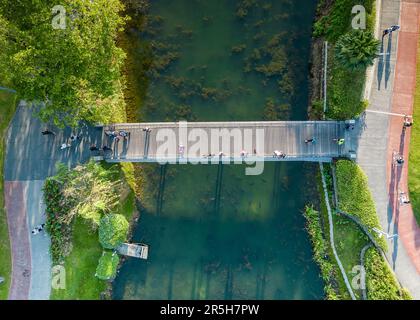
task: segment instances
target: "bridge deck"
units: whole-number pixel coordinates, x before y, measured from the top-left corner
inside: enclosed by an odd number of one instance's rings
[[[219,153],[223,152],[222,160],[239,161],[243,159],[241,155],[242,150],[247,152],[246,160],[253,161],[320,161],[327,162],[336,157],[349,157],[349,151],[354,151],[351,130],[346,130],[346,125],[344,121],[279,121],[277,122],[196,122],[140,123],[117,124],[110,126],[104,127],[103,144],[113,149],[105,154],[105,159],[110,162],[119,162],[123,161],[138,162],[175,161],[188,158],[189,161],[219,161]],[[128,132],[129,137],[116,141],[104,133],[108,131],[118,132],[122,130]],[[273,154],[276,149],[286,154],[286,158],[274,158]],[[198,139],[199,135],[201,142],[206,141],[200,150],[194,148]],[[345,138],[345,143],[339,146],[334,139]],[[305,139],[316,138],[316,143],[305,143]],[[170,150],[162,152],[164,145]],[[184,154],[180,149],[180,145],[184,146]],[[216,135],[221,132],[222,139]],[[146,132],[146,128],[150,128],[150,132]],[[236,136],[236,140],[228,136]],[[230,130],[223,133],[223,129]],[[261,140],[261,132],[263,132],[263,136]]]

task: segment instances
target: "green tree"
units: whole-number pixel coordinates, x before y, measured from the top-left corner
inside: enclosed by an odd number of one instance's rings
[[[338,62],[347,68],[353,70],[362,69],[372,65],[379,51],[380,42],[374,38],[373,34],[370,32],[359,30],[354,30],[341,36],[336,43],[335,51]]]
[[[110,280],[115,278],[118,265],[119,261],[119,257],[115,252],[105,251],[104,251],[100,259],[99,260],[95,276],[100,279],[103,280]]]
[[[128,234],[129,224],[125,217],[120,214],[108,214],[103,217],[100,221],[99,230],[99,240],[103,247],[107,249],[114,249],[123,243],[126,239]]]
[[[66,166],[62,164],[58,166],[58,172],[55,179],[61,182],[62,187],[61,190],[62,197],[60,202],[62,207],[68,208],[65,216],[61,217],[62,222],[68,224],[73,220],[75,214],[93,222],[95,227],[98,224],[102,215],[110,212],[118,205],[120,197],[119,193],[121,190],[122,182],[117,175],[118,174],[115,168],[106,169],[94,161],[90,161],[88,164],[76,167],[72,170],[68,170]]]
[[[5,1],[0,1],[0,43],[6,42],[5,49],[0,53],[2,73],[6,73],[11,84],[21,98],[35,102],[44,102],[39,114],[42,120],[51,121],[60,126],[69,125],[76,126],[81,119],[91,122],[104,122],[124,119],[112,119],[117,114],[123,114],[124,106],[120,69],[125,57],[124,51],[116,46],[117,33],[122,29],[126,19],[120,14],[124,7],[119,0],[97,0],[93,1],[77,0],[64,0],[59,2],[66,10],[66,29],[54,29],[52,23],[53,18],[52,9],[57,3],[51,0],[21,0],[12,6]]]

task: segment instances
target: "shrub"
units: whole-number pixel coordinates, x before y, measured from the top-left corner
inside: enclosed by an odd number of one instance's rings
[[[123,243],[126,239],[128,234],[129,224],[125,217],[120,214],[110,214],[105,216],[100,220],[99,231],[99,240],[103,247],[109,249],[113,249],[117,247]]]
[[[390,269],[386,262],[383,259],[376,249],[370,248],[366,253],[365,261],[366,275],[367,292],[369,300],[411,300],[411,296],[405,289],[401,289]]]
[[[67,213],[68,207],[61,203],[62,198],[61,185],[58,181],[53,178],[48,178],[45,182],[43,190],[44,194],[44,199],[46,206],[46,229],[51,237],[51,244],[50,251],[54,265],[62,262],[64,258],[70,251],[71,227],[67,224],[63,223],[63,218]]]
[[[304,213],[307,222],[306,224],[306,228],[308,232],[311,239],[312,244],[314,253],[314,259],[320,268],[322,277],[325,283],[324,291],[328,300],[335,300],[340,299],[332,283],[335,281],[335,268],[333,264],[328,257],[329,244],[327,242],[324,238],[322,229],[321,224],[320,216],[319,212],[313,209],[314,208],[306,205]]]
[[[370,229],[375,228],[381,229],[374,202],[368,186],[367,177],[358,165],[351,161],[345,160],[341,160],[336,163],[337,184],[339,203],[339,209],[356,217],[366,226]],[[374,235],[378,243],[385,249],[387,245],[383,237],[379,237],[376,233]]]
[[[351,70],[362,70],[373,64],[379,50],[380,41],[376,40],[372,33],[360,30],[354,30],[341,36],[336,43],[335,50],[336,58],[338,63]]]
[[[95,275],[98,278],[102,280],[111,280],[115,278],[119,261],[119,257],[115,252],[105,251],[104,251],[100,259],[99,260]]]

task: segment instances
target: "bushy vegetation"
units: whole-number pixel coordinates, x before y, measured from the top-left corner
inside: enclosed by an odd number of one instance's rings
[[[52,290],[51,299],[99,299],[102,293],[107,290],[107,283],[94,276],[98,266],[98,262],[104,250],[99,241],[99,237],[98,226],[94,220],[76,213],[73,217],[72,221],[69,225],[62,223],[56,234],[51,234],[52,242],[52,248],[57,248],[61,258],[58,263],[64,264],[66,271],[66,290]],[[136,184],[132,180],[132,168],[128,166],[111,165],[105,164],[90,163],[85,166],[96,166],[91,170],[98,172],[98,176],[92,176],[88,175],[89,179],[101,177],[101,179],[109,180],[111,184],[114,184],[122,179],[122,183],[118,182],[117,192],[119,197],[116,206],[112,208],[112,212],[118,215],[122,215],[126,221],[131,221],[134,213],[136,212],[134,191],[133,193],[131,186]],[[60,241],[61,245],[68,248],[64,255],[57,242],[57,235],[63,234],[63,227],[68,228],[70,235],[65,239]],[[55,189],[56,203],[61,203],[63,195],[60,191],[65,185],[57,182],[59,180],[52,178],[46,180],[49,182],[56,182],[59,190]],[[74,174],[74,172],[68,173],[67,169],[63,170],[65,176]],[[100,217],[107,216],[110,212],[103,212]],[[62,175],[60,174],[54,178],[62,179]],[[66,210],[61,214],[66,214]],[[83,172],[83,169],[77,172]]]
[[[120,71],[125,55],[115,42],[118,31],[124,26],[125,18],[120,14],[123,8],[120,0],[98,0],[94,1],[76,0],[64,0],[59,3],[66,10],[65,19],[65,29],[53,28],[54,16],[51,12],[53,7],[58,4],[52,0],[37,1],[24,0],[19,2],[0,1],[0,41],[2,49],[0,53],[0,69],[12,87],[17,90],[20,97],[29,101],[46,103],[39,113],[43,121],[53,121],[57,126],[77,125],[80,120],[95,122],[123,121],[125,117],[124,99],[122,94],[123,82]]]
[[[319,37],[324,36],[329,41],[335,43],[338,39],[338,38],[350,30],[352,15],[352,8],[357,5],[362,5],[367,10],[367,29],[372,31],[375,20],[373,12],[375,0],[335,0],[332,5],[316,22],[314,26],[314,36]],[[321,12],[327,4],[332,1],[320,1],[318,8]]]
[[[82,166],[78,166],[74,169],[70,170],[62,164],[59,165],[56,176],[47,179],[45,183],[44,192],[44,196],[47,209],[47,229],[50,234],[52,239],[51,252],[53,260],[56,264],[62,262],[64,257],[70,253],[71,225],[76,215],[90,222],[93,229],[96,229],[102,216],[109,213],[119,205],[120,193],[122,186],[122,181],[117,178],[119,173],[116,167],[105,168],[99,164],[92,161],[87,164]]]
[[[0,300],[4,300],[7,299],[9,286],[10,286],[11,267],[11,257],[9,236],[6,212],[4,208],[5,206],[3,184],[3,174],[0,174],[0,274],[5,280],[0,286]],[[0,91],[0,132],[1,136],[0,141],[0,167],[2,171],[4,161],[5,151],[5,143],[4,138],[8,125],[12,118],[16,107],[16,95],[2,91]],[[1,47],[1,41],[0,43],[0,49]]]
[[[341,36],[338,40],[335,47],[336,61],[348,69],[353,70],[359,70],[357,69],[365,70],[369,66],[373,65],[374,61],[379,51],[380,42],[374,38],[374,35],[370,32],[359,30],[354,30]]]
[[[100,259],[99,260],[95,276],[100,279],[103,280],[111,280],[115,278],[119,261],[119,257],[117,253],[109,251],[104,251]]]
[[[375,14],[375,0],[336,0],[329,6],[331,2],[325,1],[321,2],[319,6],[319,18],[314,25],[314,37],[323,37],[329,41],[330,47],[328,58],[328,75],[327,110],[326,114],[327,118],[343,120],[353,118],[358,116],[364,111],[367,106],[367,102],[363,100],[363,91],[365,83],[366,68],[374,57],[376,43],[370,36],[374,32]],[[362,5],[366,10],[367,18],[365,31],[352,31],[351,22],[353,18],[352,9],[356,5]],[[363,41],[350,42],[356,36],[360,36]],[[350,60],[348,55],[349,53],[355,59]],[[360,62],[359,55],[364,57]],[[364,44],[366,42],[370,45],[366,47]]]
[[[339,194],[339,209],[357,217],[359,221],[370,229],[375,228],[381,229],[374,203],[367,182],[367,178],[358,165],[353,162],[346,160],[339,160],[336,165],[338,196]],[[377,249],[371,248],[366,253],[365,262],[368,295],[368,299],[409,299],[410,295],[397,283],[393,274],[389,267],[377,251]],[[377,243],[385,250],[387,249],[386,241],[374,232],[370,232],[376,239]],[[361,253],[357,252],[357,256]]]
[[[356,217],[366,226],[370,229],[375,228],[381,229],[375,206],[368,184],[366,175],[356,163],[346,160],[339,160],[336,164],[337,185],[339,200],[339,209]],[[385,250],[386,248],[386,243],[383,238],[374,233],[377,241]]]
[[[307,222],[306,224],[306,228],[310,237],[313,246],[314,258],[315,262],[319,265],[321,271],[321,275],[324,281],[325,285],[324,290],[326,294],[326,298],[329,300],[335,300],[339,299],[335,289],[335,280],[337,276],[334,264],[333,264],[329,255],[329,247],[328,240],[324,238],[321,222],[320,216],[319,212],[315,210],[310,206],[306,206],[304,213]]]
[[[108,214],[103,217],[100,222],[99,229],[99,240],[102,246],[107,249],[115,249],[125,241],[127,237],[129,226],[129,224],[124,216],[119,214]]]
[[[383,259],[376,249],[370,248],[366,253],[365,260],[366,276],[367,294],[369,300],[411,300],[410,294],[405,290],[400,287],[388,265]]]

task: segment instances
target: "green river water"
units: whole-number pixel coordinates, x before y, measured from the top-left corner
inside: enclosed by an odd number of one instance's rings
[[[143,208],[132,240],[150,245],[149,260],[128,259],[123,265],[113,285],[113,299],[322,299],[324,294],[318,268],[313,261],[311,247],[302,213],[304,206],[316,197],[315,180],[316,164],[292,163],[266,163],[263,174],[258,176],[246,176],[243,165],[142,165],[144,196],[140,200]],[[148,17],[143,27],[146,31],[132,30],[136,40],[134,48],[142,74],[137,75],[144,95],[138,116],[139,120],[156,121],[176,120],[205,121],[240,120],[306,120],[308,89],[308,66],[311,30],[316,4],[316,0],[267,0],[263,1],[205,0],[153,0],[151,4]]]

